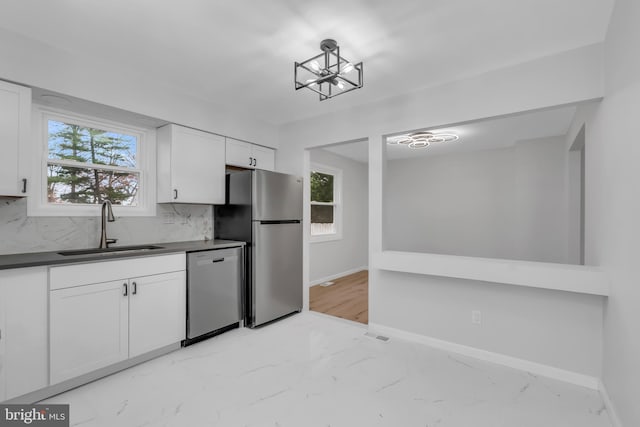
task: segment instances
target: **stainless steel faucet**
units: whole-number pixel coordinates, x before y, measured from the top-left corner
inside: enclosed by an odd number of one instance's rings
[[[107,238],[106,227],[106,222],[114,222],[115,219],[112,208],[112,204],[109,200],[105,200],[102,204],[101,211],[101,238],[99,248],[108,248],[109,244],[116,243],[118,239],[111,239]]]

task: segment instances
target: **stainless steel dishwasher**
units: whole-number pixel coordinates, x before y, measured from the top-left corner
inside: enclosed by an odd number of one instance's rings
[[[239,326],[243,318],[242,298],[243,280],[243,247],[238,247],[187,253],[187,338],[183,345],[188,345],[218,334]]]

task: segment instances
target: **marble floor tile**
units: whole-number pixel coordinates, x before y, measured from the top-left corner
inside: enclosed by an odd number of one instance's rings
[[[185,427],[211,426],[230,427],[365,427],[376,426],[413,427],[611,427],[608,415],[598,392],[557,381],[393,338],[386,342],[366,335],[365,327],[306,312],[258,329],[237,329],[48,399],[45,403],[70,403],[71,426],[96,427],[160,426]]]

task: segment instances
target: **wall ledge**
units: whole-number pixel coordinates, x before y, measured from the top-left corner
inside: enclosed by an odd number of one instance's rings
[[[372,268],[384,270],[473,280],[545,289],[603,296],[609,296],[609,278],[599,267],[587,266],[499,259],[433,254],[395,251],[382,251],[372,255]]]

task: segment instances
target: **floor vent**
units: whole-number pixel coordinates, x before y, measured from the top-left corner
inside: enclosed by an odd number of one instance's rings
[[[335,284],[335,282],[329,281],[325,282],[320,284],[321,287],[326,287],[331,286]]]
[[[385,341],[383,342],[389,341],[389,337],[384,336],[375,334],[371,332],[366,332],[365,335],[366,336],[378,339],[378,340]]]

